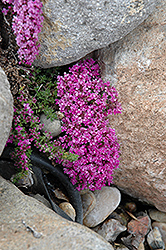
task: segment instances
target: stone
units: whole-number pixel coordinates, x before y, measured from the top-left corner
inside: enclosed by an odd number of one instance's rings
[[[158,228],[159,227],[154,227],[153,230],[150,231],[147,236],[147,241],[151,249],[165,249],[165,245],[162,239],[161,233],[160,232]]]
[[[144,238],[150,229],[151,221],[148,215],[143,215],[145,216],[140,216],[135,219],[132,219],[128,224],[128,232],[132,234],[132,235],[136,235],[140,234]]]
[[[121,156],[119,168],[114,171],[114,184],[121,190],[129,195],[151,204],[161,211],[166,212],[166,156],[166,137],[165,133],[166,129],[166,31],[165,27],[166,5],[166,0],[156,1],[157,5],[156,9],[152,15],[133,31],[124,38],[101,51],[97,52],[103,65],[103,79],[111,81],[119,93],[119,100],[122,106],[122,113],[115,116],[110,116],[110,123],[111,127],[115,128],[118,136],[121,142]]]
[[[33,173],[32,171],[28,169],[27,173],[26,174],[24,173],[21,178],[22,179],[18,179],[18,173],[14,174],[11,178],[12,179],[10,179],[13,183],[15,179],[16,181],[17,179],[16,184],[19,188],[21,187],[26,188],[30,187],[34,185]]]
[[[125,246],[126,245],[121,244],[115,249],[118,250],[128,250],[130,249]]]
[[[153,228],[157,227],[159,230],[162,236],[162,238],[164,242],[164,243],[166,247],[166,223],[157,222],[153,222],[152,224],[152,228]]]
[[[141,244],[144,242],[145,237],[149,231],[151,226],[151,221],[148,215],[144,214],[146,215],[140,216],[139,215],[136,219],[132,219],[128,224],[127,229],[130,234],[130,235],[125,238],[122,239],[123,243],[127,246],[130,246],[131,249],[144,249],[144,245]]]
[[[57,188],[53,190],[52,191],[57,199],[67,201],[65,202],[69,202],[69,198],[58,188]]]
[[[144,239],[145,241],[144,237],[141,236],[141,234],[133,235],[131,234],[126,237],[122,237],[121,240],[128,249],[133,250],[133,249],[136,250],[134,249],[138,250],[142,250],[146,249],[144,247]]]
[[[92,193],[94,192],[89,191],[87,192],[86,192],[82,194],[81,195],[82,204],[83,208],[83,218],[84,218],[92,211],[96,204],[96,199],[94,194]]]
[[[64,65],[71,63],[78,60],[94,50],[104,47],[122,38],[144,21],[155,8],[156,0],[120,0],[118,1],[114,0],[110,1],[102,0],[96,0],[90,1],[86,0],[82,1],[74,0],[70,1],[70,0],[65,1],[59,0],[43,0],[43,14],[44,18],[43,27],[39,35],[39,43],[41,44],[40,53],[34,63],[37,66],[45,68]]]
[[[0,155],[1,155],[5,146],[7,139],[8,139],[12,124],[13,114],[13,99],[12,95],[10,91],[10,85],[5,74],[5,73],[1,67],[0,68],[0,108]]]
[[[141,242],[138,248],[138,250],[144,250],[145,249],[144,244],[145,243]]]
[[[30,194],[30,196],[34,198],[45,205],[46,206],[51,209],[52,209],[50,202],[42,195],[38,194]]]
[[[152,220],[164,223],[166,223],[166,213],[159,211],[155,209],[151,209],[147,212],[149,212],[149,215]]]
[[[122,232],[126,231],[127,229],[126,227],[121,224],[118,220],[112,219],[108,219],[110,220],[106,220],[102,225],[97,226],[91,229],[94,231],[98,233],[99,234],[108,241],[111,242],[115,241],[118,235]]]
[[[102,237],[91,230],[77,223],[69,221],[61,217],[50,209],[48,208],[40,202],[33,198],[23,194],[19,189],[10,182],[0,177],[0,206],[1,210],[0,223],[1,227],[0,228],[0,248],[4,250],[20,250],[24,249],[33,250],[43,250],[47,249],[52,250],[57,250],[61,249],[66,250],[70,249],[79,250],[89,249],[90,250],[113,250],[113,247],[104,239]],[[27,226],[33,230],[27,231]]]
[[[47,118],[43,113],[40,117],[40,120],[43,125],[44,123],[44,127],[42,128],[42,132],[46,131],[52,135],[52,137],[58,136],[61,132],[61,124],[60,120],[55,120],[51,121],[50,117],[48,120]]]
[[[105,220],[118,206],[121,200],[121,196],[120,192],[117,188],[113,187],[104,186],[101,190],[96,190],[93,192],[95,196],[96,200],[96,205],[92,211],[84,218],[83,223],[85,226],[90,227],[94,227],[96,226]]]
[[[130,212],[131,212],[131,213],[136,211],[137,210],[137,206],[136,206],[135,202],[127,202],[125,205],[125,209]]]
[[[128,214],[129,213],[127,213],[122,209],[120,213],[118,210],[118,213],[116,212],[115,211],[110,214],[108,218],[111,219],[115,219],[119,221],[122,225],[127,226],[128,222],[132,219],[131,218]]]
[[[74,221],[75,221],[76,214],[75,210],[72,205],[68,202],[63,202],[59,204],[59,207]]]

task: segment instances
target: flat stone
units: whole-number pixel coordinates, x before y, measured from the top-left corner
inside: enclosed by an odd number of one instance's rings
[[[50,209],[48,208],[40,202],[33,198],[23,194],[19,189],[10,182],[0,177],[0,206],[1,210],[0,223],[0,249],[7,250],[20,250],[24,249],[33,250],[57,250],[61,249],[66,250],[72,249],[77,250],[82,250],[86,249],[91,250],[113,250],[113,247],[104,239],[102,237],[91,230],[77,223],[69,221],[61,217]],[[27,231],[26,225],[35,230],[35,232]]]
[[[74,221],[75,221],[76,214],[75,210],[72,205],[68,202],[63,202],[59,204],[59,207]]]
[[[35,61],[35,65],[46,68],[56,66],[65,65],[78,60],[94,50],[104,47],[122,38],[144,21],[155,8],[156,0],[137,0],[139,1],[131,0],[110,0],[112,1],[98,0],[89,1],[87,0],[82,1],[74,0],[70,1],[70,0],[65,1],[59,0],[43,0],[43,12],[45,17],[42,30],[39,35],[39,41],[41,45],[39,55]]]
[[[4,72],[0,66],[0,155],[1,155],[5,146],[7,139],[8,139],[12,124],[13,114],[13,99],[12,95],[10,91],[10,85]]]
[[[159,211],[155,209],[151,209],[147,212],[149,212],[149,215],[152,220],[164,223],[166,223],[166,213],[164,212]]]
[[[93,192],[95,196],[96,200],[96,205],[92,211],[84,218],[83,223],[88,227],[94,227],[96,226],[105,220],[118,206],[121,200],[121,196],[120,192],[117,188],[113,187],[109,187],[105,186],[100,190],[96,190]]]
[[[150,225],[151,221],[148,215],[144,215],[146,216],[141,216],[137,217],[137,220],[133,219],[128,223],[128,232],[132,234],[133,235],[139,235],[140,233],[141,237],[145,237],[148,232],[150,229]]]
[[[92,193],[94,192],[88,191],[82,194],[81,195],[82,204],[83,208],[83,218],[84,218],[92,211],[96,204],[96,199],[94,194]]]

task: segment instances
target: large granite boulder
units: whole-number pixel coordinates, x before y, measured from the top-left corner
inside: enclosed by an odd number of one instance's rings
[[[1,155],[4,148],[7,140],[9,136],[9,133],[11,128],[13,116],[13,99],[12,95],[10,91],[10,86],[4,71],[3,71],[1,67],[0,68],[0,155]]]
[[[105,67],[105,71],[104,78],[113,80],[118,91],[123,110],[122,114],[110,119],[111,126],[115,127],[118,134],[121,139],[121,160],[120,167],[115,174],[114,182],[117,186],[133,196],[149,202],[154,205],[160,210],[166,212],[166,120],[166,18],[166,0],[159,1],[155,12],[142,24],[120,41],[106,48],[99,53]]]
[[[0,208],[1,212],[0,221],[0,249],[7,250],[20,250],[24,249],[33,250],[47,250],[45,249],[54,250],[82,250],[86,249],[93,250],[113,250],[113,247],[103,238],[88,228],[77,223],[67,221],[45,206],[45,205],[33,198],[25,195],[11,183],[0,177]]]
[[[40,66],[46,68],[68,64],[77,60],[83,57],[87,54],[97,49],[102,48],[122,38],[144,21],[155,8],[156,0],[113,0],[109,1],[103,0],[95,0],[91,1],[87,0],[43,0],[43,11],[45,19],[43,25],[42,31],[39,37],[39,41],[41,45],[40,53],[35,63],[36,66]]]

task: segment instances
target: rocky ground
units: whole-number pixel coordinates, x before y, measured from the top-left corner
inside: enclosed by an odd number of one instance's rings
[[[7,163],[1,162],[0,169],[2,176],[0,190],[2,214],[0,235],[2,240],[0,243],[0,249],[4,250],[11,249],[46,249],[50,242],[50,249],[116,249],[120,250],[135,249],[165,249],[164,243],[166,231],[166,214],[158,211],[154,208],[121,192],[115,187],[105,187],[100,191],[81,193],[84,216],[84,227],[57,217],[47,207],[51,208],[47,199],[45,199],[44,194],[34,193],[31,189],[17,188],[4,179],[10,179],[12,173],[10,164],[10,171],[7,167]],[[20,88],[26,91],[28,80],[24,77],[30,68],[18,63],[17,48],[11,27],[11,16],[9,15],[4,20],[1,14],[1,19],[2,23],[0,40],[1,44],[0,51],[0,67],[4,70],[10,84],[11,92],[15,101]],[[58,185],[54,185],[54,180],[48,179],[54,187],[54,192],[55,196],[53,200],[75,221],[75,212],[66,195]],[[56,243],[52,240],[58,234],[58,248],[52,245]],[[35,234],[38,231],[32,230],[34,224],[43,235]],[[68,242],[68,237],[71,237],[71,241],[75,243],[76,248]],[[96,232],[104,238],[98,238],[93,231]],[[36,242],[36,236],[43,238]],[[33,198],[37,198],[40,202],[36,202]],[[19,191],[19,189],[25,193],[25,195]],[[46,205],[41,205],[41,201]],[[27,228],[31,232],[26,232]],[[65,234],[68,229],[69,234]],[[15,208],[12,204],[16,204]],[[87,230],[88,227],[92,230]]]

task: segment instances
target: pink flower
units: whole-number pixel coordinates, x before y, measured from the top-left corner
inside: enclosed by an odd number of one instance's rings
[[[14,14],[13,19],[12,27],[15,35],[16,37],[16,41],[19,47],[20,47],[18,51],[19,57],[20,60],[24,63],[31,65],[38,54],[40,45],[38,43],[38,34],[40,33],[42,25],[44,18],[42,15],[42,2],[39,0],[2,0],[3,3],[11,4],[12,5],[8,7],[13,7]],[[4,9],[3,10],[3,11],[6,15],[8,10]]]
[[[121,112],[121,107],[118,101],[118,94],[114,87],[111,87],[109,82],[104,83],[100,77],[99,70],[99,65],[91,59],[75,65],[71,68],[69,74],[64,73],[64,76],[58,76],[58,96],[57,103],[60,107],[60,111],[64,114],[62,131],[66,133],[65,137],[60,137],[59,140],[63,148],[68,149],[69,147],[69,152],[79,155],[78,160],[71,162],[67,161],[63,162],[64,170],[69,176],[73,185],[77,185],[77,189],[79,190],[88,188],[92,190],[99,189],[107,183],[110,184],[112,181],[113,170],[118,167],[119,161],[119,145],[117,137],[114,130],[107,126],[109,122],[107,116],[109,114],[116,114]]]

